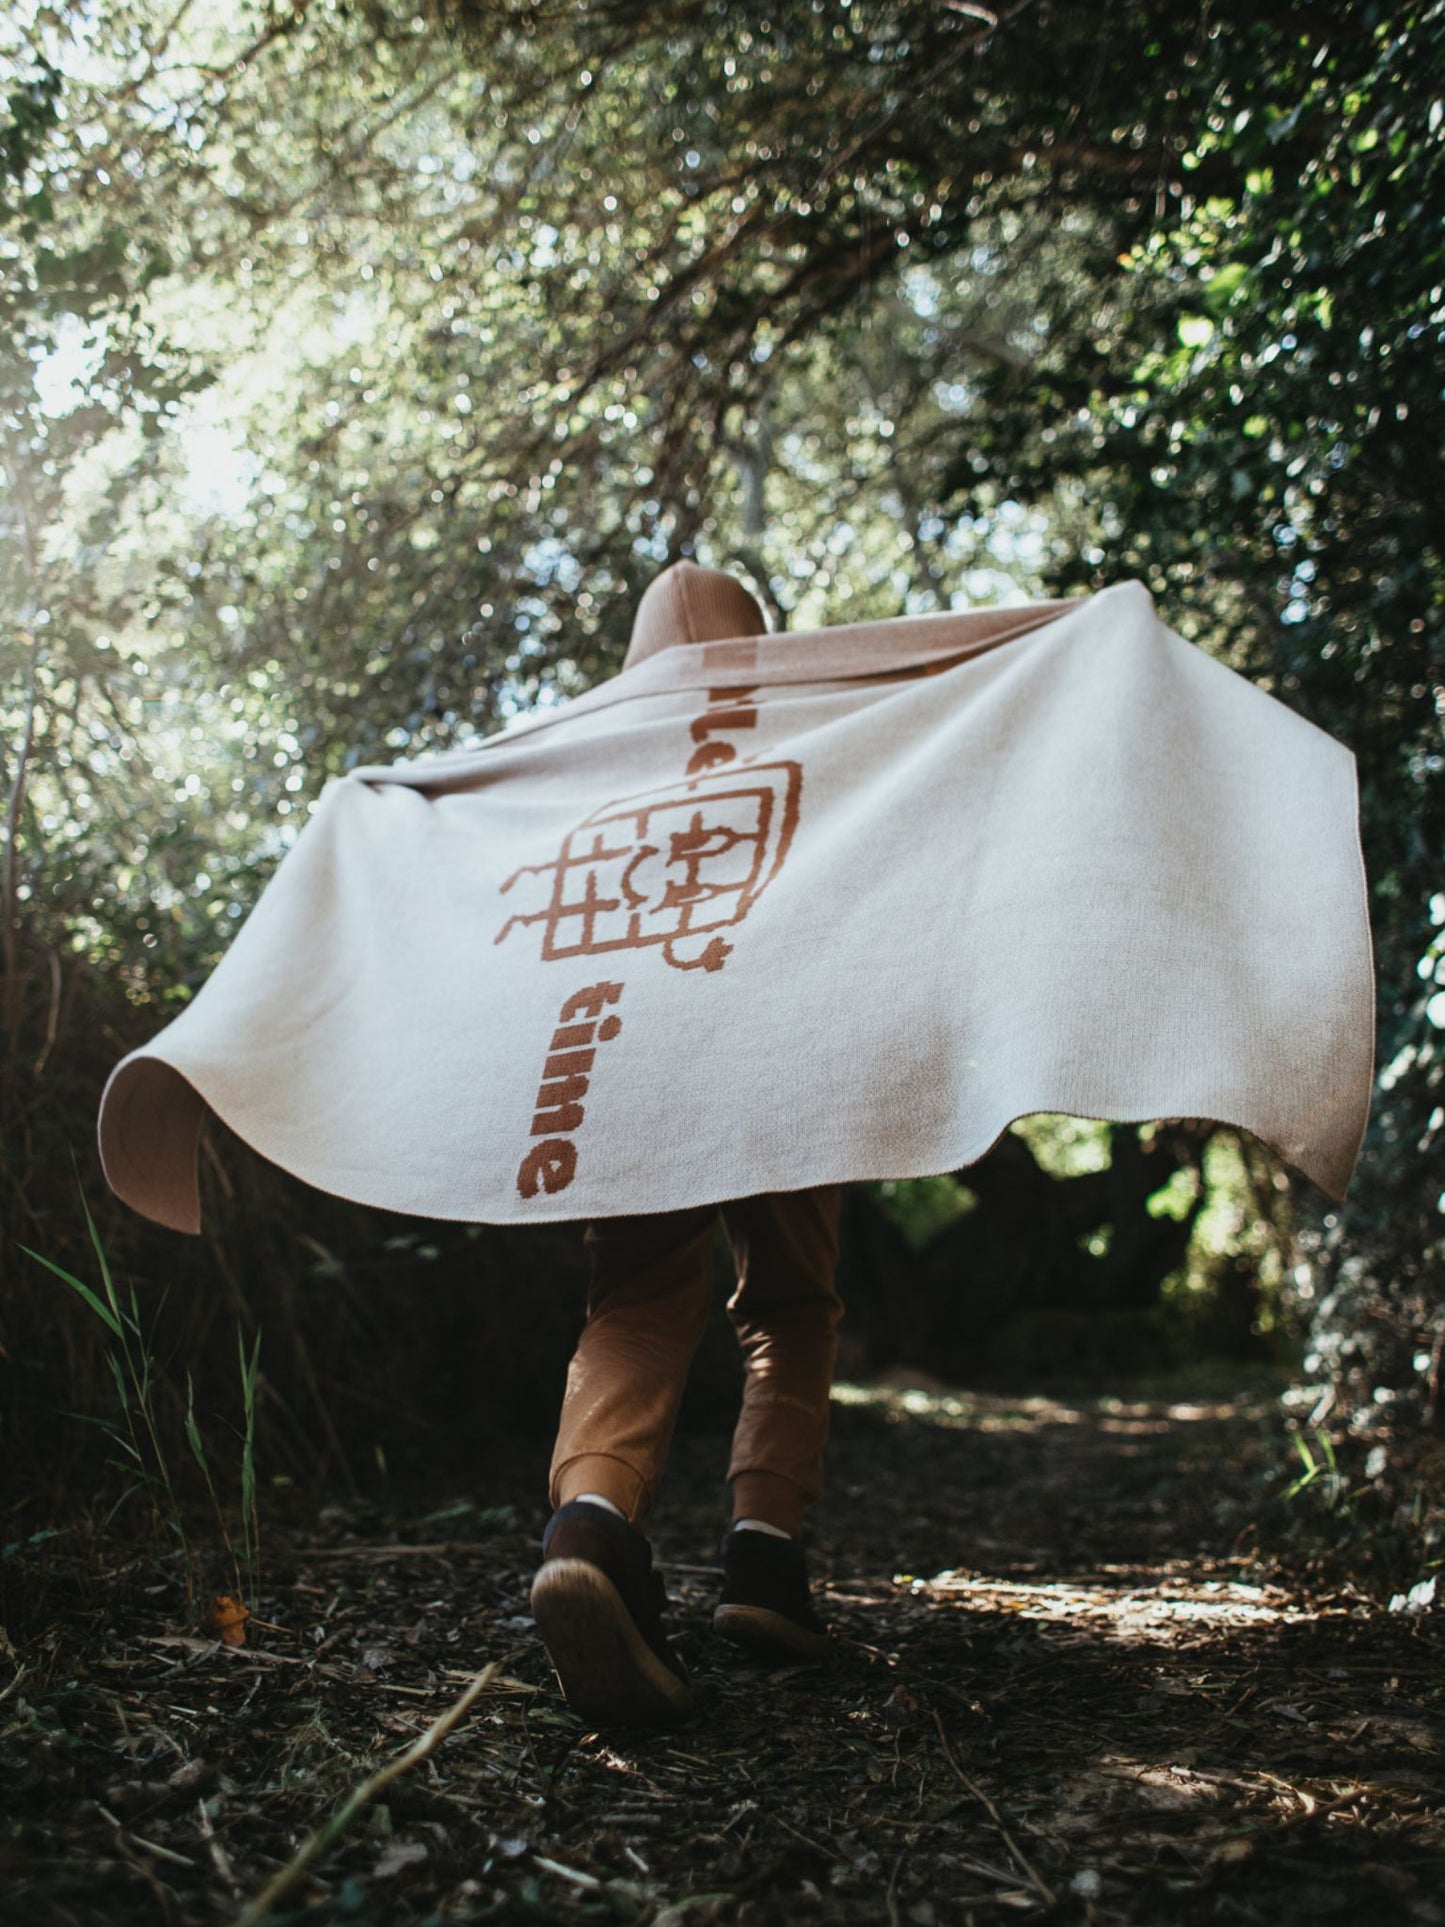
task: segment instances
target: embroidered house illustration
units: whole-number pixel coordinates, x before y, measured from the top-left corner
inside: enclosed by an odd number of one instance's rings
[[[500,944],[516,926],[542,925],[544,961],[661,945],[665,960],[677,969],[720,970],[733,947],[720,933],[739,925],[784,864],[797,822],[803,775],[797,762],[737,766],[625,798],[595,811],[567,835],[555,860],[520,867],[501,887],[507,893],[524,877],[551,877],[550,897],[543,907],[513,914],[494,939]]]

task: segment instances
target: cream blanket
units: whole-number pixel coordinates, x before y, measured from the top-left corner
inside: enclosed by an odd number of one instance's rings
[[[1348,1183],[1365,1122],[1372,1072],[1372,979],[1353,758],[1344,747],[1162,625],[1144,588],[1128,582],[1084,601],[667,647],[584,696],[466,751],[334,779],[210,982],[174,1023],[115,1068],[103,1097],[99,1136],[110,1185],[139,1211],[180,1230],[197,1230],[196,1137],[209,1106],[263,1155],[329,1193],[430,1217],[505,1223],[653,1211],[767,1190],[955,1170],[980,1156],[1015,1117],[1042,1110],[1126,1121],[1189,1115],[1247,1128],[1336,1197]]]

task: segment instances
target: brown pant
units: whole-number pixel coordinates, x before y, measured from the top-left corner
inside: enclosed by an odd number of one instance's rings
[[[636,1522],[652,1503],[667,1454],[687,1372],[705,1327],[711,1302],[713,1233],[718,1207],[706,1206],[664,1213],[594,1221],[585,1232],[592,1267],[586,1323],[570,1367],[551,1471],[551,1500],[555,1507],[583,1492],[600,1493]],[[742,1348],[746,1374],[729,1467],[734,1517],[756,1517],[796,1534],[805,1504],[821,1491],[829,1396],[842,1306],[835,1289],[839,1190],[833,1187],[747,1198],[720,1206],[739,1279],[726,1307]]]

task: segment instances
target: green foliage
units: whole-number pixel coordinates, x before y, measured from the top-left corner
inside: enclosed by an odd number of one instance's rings
[[[1320,1481],[1330,1503],[1336,1503],[1345,1488],[1330,1435],[1320,1426],[1312,1428],[1313,1437],[1310,1441],[1302,1430],[1293,1433],[1293,1443],[1302,1465],[1302,1471],[1286,1490],[1285,1497],[1290,1500]]]
[[[1445,1238],[1434,1147],[1442,1089],[1438,960],[1432,945],[1445,837],[1445,767],[1439,732],[1445,705],[1445,524],[1430,474],[1441,442],[1439,363],[1445,324],[1445,168],[1436,77],[1445,58],[1445,8],[1429,5],[1301,13],[1288,33],[1273,19],[1252,23],[1221,63],[1212,107],[1185,156],[1183,191],[1146,242],[1124,256],[1124,285],[1137,290],[1130,318],[1118,329],[1051,327],[1025,407],[996,424],[988,459],[1022,501],[1046,502],[1063,474],[1087,483],[1094,535],[1085,552],[1099,572],[1140,574],[1201,640],[1356,750],[1378,967],[1381,1084],[1363,1165],[1348,1208],[1323,1220],[1324,1301],[1316,1324],[1317,1358],[1364,1390],[1395,1387],[1437,1416]]]
[[[888,1218],[901,1231],[911,1247],[918,1249],[947,1224],[975,1207],[977,1200],[964,1184],[949,1176],[915,1180],[893,1180],[880,1182],[875,1188],[878,1200]]]

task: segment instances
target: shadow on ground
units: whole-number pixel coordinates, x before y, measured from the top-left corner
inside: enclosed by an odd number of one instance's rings
[[[701,1710],[687,1728],[645,1737],[589,1732],[559,1703],[527,1617],[526,1592],[543,1515],[541,1452],[523,1451],[464,1500],[435,1494],[400,1518],[354,1505],[270,1528],[258,1615],[274,1624],[232,1651],[180,1624],[176,1580],[149,1552],[51,1542],[13,1555],[6,1589],[15,1651],[0,1679],[0,1918],[37,1924],[230,1921],[355,1786],[424,1730],[486,1660],[503,1667],[466,1722],[360,1815],[272,1916],[279,1922],[622,1921],[670,1927],[811,1920],[948,1923],[1022,1916],[1098,1922],[1445,1921],[1444,1712],[1439,1619],[1389,1612],[1353,1590],[1310,1591],[1237,1531],[1264,1450],[1279,1450],[1273,1400],[1259,1393],[1208,1401],[1028,1400],[842,1387],[836,1416],[831,1489],[813,1524],[813,1565],[838,1644],[833,1666],[769,1671],[731,1656],[710,1634],[724,1441],[683,1439],[653,1525]]]

